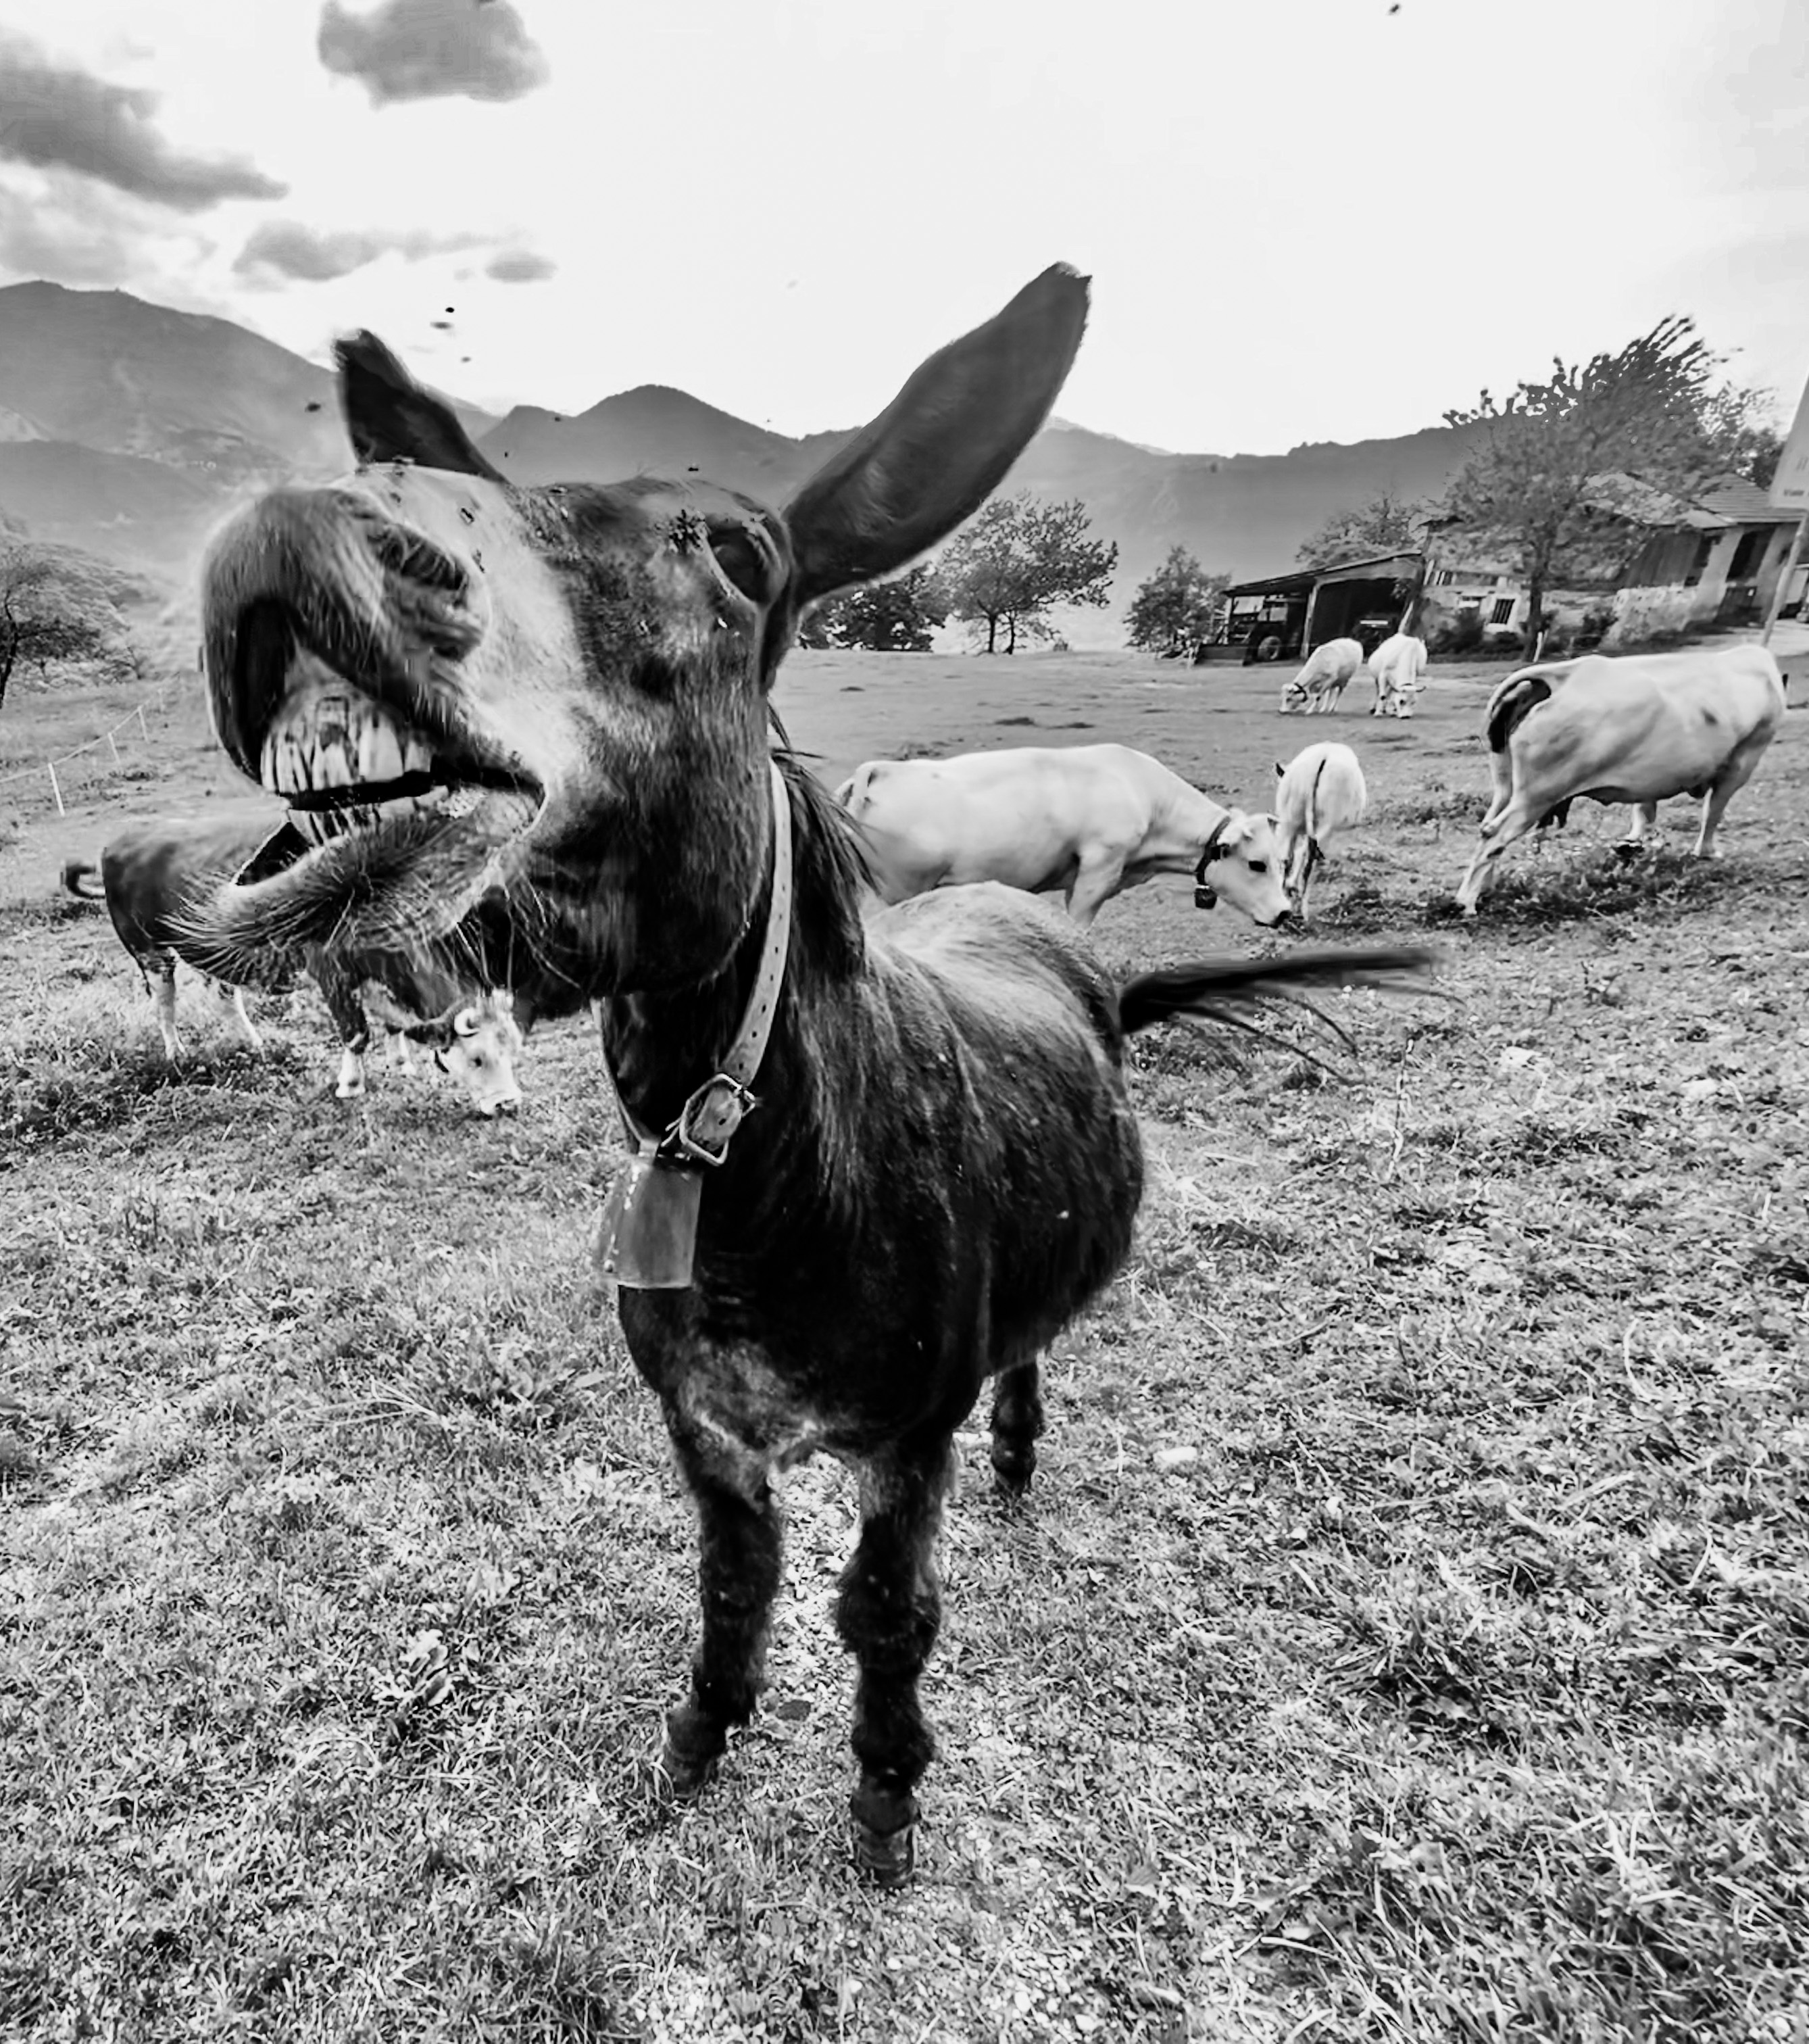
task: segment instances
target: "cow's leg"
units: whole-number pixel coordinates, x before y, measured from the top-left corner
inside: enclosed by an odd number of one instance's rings
[[[1751,778],[1769,742],[1769,733],[1763,738],[1749,741],[1734,751],[1708,791],[1694,853],[1697,858],[1719,858],[1722,855],[1715,842],[1715,835],[1731,797]]]
[[[250,1017],[245,1006],[243,988],[217,982],[214,983],[215,992],[223,1005],[229,1005],[238,1024],[252,1050],[260,1056],[265,1049],[263,1040]]]
[[[1298,893],[1298,913],[1303,922],[1307,919],[1308,893],[1314,871],[1323,856],[1318,840],[1308,837],[1300,862],[1300,874]]]
[[[387,1033],[386,1048],[387,1062],[394,1070],[412,1074],[415,1070],[410,1040],[403,1031],[393,1031]]]
[[[1633,818],[1626,836],[1617,842],[1614,848],[1618,852],[1630,854],[1645,845],[1650,834],[1656,833],[1658,805],[1653,801],[1633,805]]]
[[[355,983],[328,959],[322,956],[314,967],[317,980],[343,1046],[335,1096],[341,1099],[362,1098],[366,1092],[365,1055],[370,1047],[371,1028]]]
[[[914,1789],[935,1753],[934,1740],[921,1711],[917,1685],[939,1629],[940,1596],[934,1548],[951,1468],[951,1440],[939,1435],[932,1439],[897,1445],[862,1470],[861,1539],[841,1580],[835,1616],[839,1631],[858,1665],[851,1742],[862,1773],[851,1800],[855,1854],[862,1869],[881,1885],[896,1885],[908,1877],[913,1861],[912,1829],[919,1811]]]
[[[1106,901],[1119,891],[1123,878],[1125,855],[1120,851],[1093,848],[1083,852],[1067,898],[1068,912],[1083,928],[1089,927]]]
[[[1045,1415],[1040,1393],[1039,1362],[1035,1358],[1000,1372],[990,1418],[991,1443],[990,1458],[999,1489],[1008,1496],[1019,1496],[1027,1489],[1036,1465],[1035,1442],[1045,1429]]]
[[[1494,819],[1481,826],[1477,847],[1456,891],[1456,901],[1466,915],[1473,915],[1485,881],[1493,864],[1510,846],[1532,829],[1538,820],[1538,814],[1517,793]]]
[[[669,1408],[666,1417],[676,1455],[697,1510],[699,1528],[699,1591],[702,1624],[687,1700],[667,1713],[659,1764],[659,1791],[663,1800],[691,1800],[703,1791],[725,1750],[729,1728],[745,1725],[752,1715],[762,1683],[771,1608],[781,1579],[782,1537],[776,1502],[763,1473],[743,1481]]]
[[[176,962],[173,955],[167,954],[148,960],[148,969],[153,969],[158,973],[154,991],[155,1009],[167,1058],[173,1063],[182,1056],[182,1047],[176,1026]]]

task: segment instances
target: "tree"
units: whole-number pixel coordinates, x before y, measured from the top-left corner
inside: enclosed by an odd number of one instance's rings
[[[939,564],[953,616],[985,628],[985,652],[994,653],[1001,626],[1007,632],[1006,654],[1014,653],[1018,637],[1050,636],[1044,613],[1058,601],[1104,608],[1117,560],[1117,544],[1091,540],[1085,505],[1078,500],[1053,504],[1026,493],[990,500],[944,551]]]
[[[935,570],[921,563],[902,576],[858,589],[821,606],[809,621],[817,636],[800,635],[805,644],[918,652],[930,651],[934,629],[946,621],[951,606],[949,595]]]
[[[1704,409],[1704,424],[1721,473],[1737,475],[1761,488],[1769,487],[1784,449],[1784,436],[1775,422],[1776,401],[1775,391],[1729,385],[1711,394]]]
[[[1208,634],[1230,576],[1204,571],[1196,557],[1180,544],[1173,546],[1162,566],[1139,586],[1126,614],[1129,645],[1163,654],[1181,651]]]
[[[1500,405],[1484,390],[1476,408],[1445,413],[1447,425],[1481,428],[1478,441],[1446,494],[1443,510],[1454,521],[1516,559],[1528,590],[1527,643],[1536,649],[1544,633],[1543,596],[1557,574],[1595,574],[1625,551],[1625,517],[1650,489],[1687,496],[1724,473],[1751,428],[1757,399],[1730,398],[1714,382],[1721,363],[1684,317],[1672,316],[1614,353],[1598,354],[1580,367],[1555,360],[1549,382],[1523,383]]]
[[[69,590],[60,582],[54,559],[14,533],[0,540],[0,706],[13,674],[21,663],[35,664],[41,674],[54,662],[90,657],[103,649],[108,636],[102,621],[79,609]]]
[[[1416,501],[1400,499],[1386,486],[1365,503],[1334,512],[1300,547],[1296,558],[1302,566],[1314,568],[1331,567],[1342,562],[1372,558],[1416,548],[1430,507]]]

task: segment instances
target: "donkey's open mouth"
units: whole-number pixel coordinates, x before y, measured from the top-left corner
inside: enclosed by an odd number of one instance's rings
[[[455,670],[485,629],[484,605],[469,570],[423,535],[387,521],[371,500],[330,491],[313,499],[281,492],[244,513],[215,540],[204,575],[207,664],[222,682],[213,694],[215,724],[229,752],[286,805],[287,817],[230,883],[190,909],[185,921],[193,939],[229,951],[336,939],[422,947],[445,934],[485,892],[507,881],[510,849],[523,841],[543,809],[543,788],[498,736],[474,719]]]

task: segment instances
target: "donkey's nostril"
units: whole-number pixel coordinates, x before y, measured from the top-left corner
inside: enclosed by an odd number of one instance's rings
[[[468,582],[465,570],[455,559],[422,534],[393,523],[385,522],[372,526],[369,536],[371,549],[380,564],[390,572],[421,586],[457,595],[463,594]]]

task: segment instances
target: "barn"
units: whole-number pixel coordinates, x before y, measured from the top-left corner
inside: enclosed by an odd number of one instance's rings
[[[1226,591],[1227,607],[1213,634],[1196,651],[1196,661],[1267,663],[1303,659],[1314,647],[1336,637],[1357,637],[1368,652],[1396,629],[1421,588],[1425,563],[1420,551],[1405,551],[1322,568],[1304,570],[1234,586]]]

